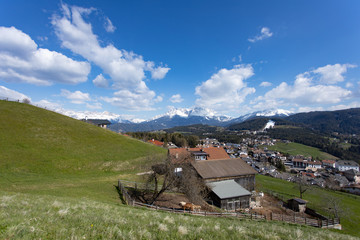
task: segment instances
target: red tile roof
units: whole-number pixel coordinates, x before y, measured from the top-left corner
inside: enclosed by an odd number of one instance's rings
[[[164,142],[162,142],[157,140],[151,139],[153,140],[148,140],[148,142],[158,146],[163,146]]]

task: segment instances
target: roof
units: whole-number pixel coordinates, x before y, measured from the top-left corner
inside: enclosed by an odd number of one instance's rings
[[[225,180],[223,181],[213,182],[205,184],[221,199],[224,199],[229,198],[238,197],[251,195],[252,194],[233,180]]]
[[[359,165],[359,164],[352,160],[340,160],[336,161],[337,166],[338,165],[345,166],[354,166],[358,167]]]
[[[215,147],[210,147],[206,148],[189,148],[189,151],[193,152],[200,151],[206,152],[208,155],[208,160],[228,159],[230,159],[230,157],[226,152],[224,148],[220,147],[221,148]]]
[[[257,172],[245,162],[241,159],[238,158],[234,159],[226,159],[207,161],[198,161],[191,163],[200,176],[204,179],[208,179],[226,177],[234,177],[243,175],[256,174]]]
[[[158,146],[163,146],[164,142],[162,142],[157,140],[151,139],[153,140],[148,140],[148,142]]]
[[[83,121],[91,123],[97,125],[101,125],[99,124],[104,125],[110,125],[111,123],[111,122],[105,119],[87,119],[83,120]]]
[[[292,200],[298,202],[300,204],[306,204],[307,202],[305,200],[297,198],[294,198],[287,201],[291,201]]]

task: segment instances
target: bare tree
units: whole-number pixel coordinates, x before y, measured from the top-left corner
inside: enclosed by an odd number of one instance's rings
[[[311,188],[311,187],[305,178],[304,178],[300,176],[298,177],[296,177],[295,180],[296,185],[293,187],[296,188],[299,192],[299,197],[302,199],[303,198],[303,194],[308,190]]]
[[[32,102],[27,98],[24,98],[22,101],[22,103],[29,104]]]

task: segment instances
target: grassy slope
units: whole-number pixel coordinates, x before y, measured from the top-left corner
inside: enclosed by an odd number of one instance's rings
[[[147,159],[147,155],[165,155],[165,150],[114,133],[55,113],[24,104],[0,101],[0,239],[63,239],[67,238],[80,239],[153,239],[161,238],[176,239],[184,238],[223,239],[261,239],[287,239],[289,236],[294,239],[313,239],[313,235],[321,239],[344,239],[349,237],[325,230],[295,225],[273,222],[258,222],[183,216],[132,208],[121,205],[114,187],[118,178],[133,178],[135,172],[144,170],[156,159]]]
[[[129,207],[98,202],[86,199],[74,199],[59,197],[9,193],[0,191],[0,239],[7,239],[275,239],[340,239],[356,239],[349,236],[328,230],[305,226],[295,225],[279,222],[274,222],[243,220],[228,218],[199,217],[179,214],[174,214]]]
[[[337,191],[332,191],[315,187],[306,191],[303,197],[304,199],[309,201],[308,204],[309,207],[315,209],[320,212],[325,210],[327,207],[327,199],[331,198],[335,198],[339,200],[342,209],[342,213],[340,217],[344,232],[348,233],[352,235],[360,237],[360,232],[357,230],[360,225],[360,196],[345,193]],[[258,188],[271,193],[283,200],[285,200],[296,197],[299,197],[299,193],[294,183],[261,175],[257,175],[256,180]]]
[[[126,175],[145,169],[150,165],[148,155],[160,155],[165,156],[167,150],[144,143],[137,140],[122,136],[115,133],[62,115],[29,105],[20,103],[0,101],[0,167],[1,171],[0,184],[0,190],[51,194],[61,196],[88,197],[105,201],[117,201],[115,189],[113,185],[118,178],[126,178]]]
[[[297,143],[291,142],[293,143],[285,143],[279,142],[272,146],[268,146],[268,149],[277,151],[290,154],[291,155],[297,155],[312,156],[313,158],[317,158],[317,157],[322,160],[325,159],[338,159],[330,154],[321,151],[317,148],[312,147]]]

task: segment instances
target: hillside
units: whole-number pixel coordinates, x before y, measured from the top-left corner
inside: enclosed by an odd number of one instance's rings
[[[56,198],[51,196],[34,196],[27,194],[4,193],[0,192],[1,207],[7,211],[0,211],[0,239],[227,239],[316,239],[327,239],[331,240],[356,239],[355,237],[324,229],[320,229],[308,226],[302,226],[279,222],[274,222],[243,220],[228,218],[200,217],[183,214],[175,214],[129,207],[121,205],[117,206],[85,199]]]
[[[17,191],[34,191],[42,193],[49,193],[59,195],[63,194],[84,197],[101,198],[105,200],[116,200],[116,192],[113,184],[119,176],[138,170],[147,169],[147,156],[161,154],[163,157],[166,153],[165,149],[153,146],[80,121],[49,111],[26,104],[12,102],[0,101],[0,166],[2,178],[0,178],[0,190]]]
[[[296,123],[300,123],[306,126],[322,133],[329,133],[336,132],[344,134],[360,134],[360,108],[355,108],[351,109],[342,110],[334,111],[320,111],[305,113],[301,113],[295,114],[285,118],[287,120]]]
[[[350,239],[350,236],[327,230],[276,222],[253,221],[233,219],[218,219],[166,213],[134,208],[122,205],[115,187],[117,179],[134,179],[136,172],[147,170],[151,164],[162,159],[166,153],[164,149],[129,138],[65,116],[26,104],[0,101],[0,211],[0,239],[62,239],[70,237],[74,239],[181,239],[188,238],[192,239],[203,238],[229,239],[248,238],[256,239],[269,238],[285,239],[290,236],[294,239],[311,239],[315,236],[321,239]]]

